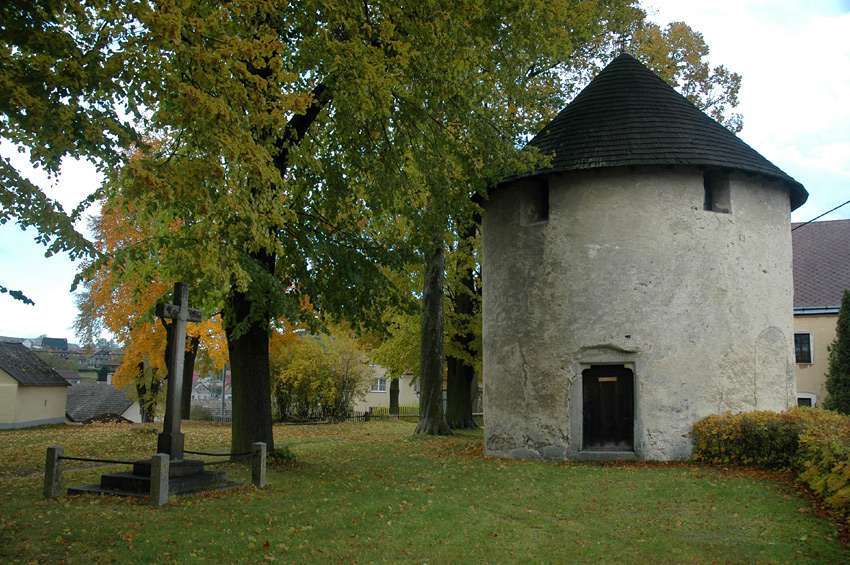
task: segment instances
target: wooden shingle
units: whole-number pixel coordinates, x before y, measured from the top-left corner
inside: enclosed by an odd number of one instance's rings
[[[789,186],[792,210],[802,205],[809,196],[802,185],[774,165],[716,121],[705,114],[631,55],[621,53],[551,122],[528,144],[551,156],[551,166],[538,168],[524,177],[568,171],[630,166],[693,166],[705,169],[719,168],[761,175]]]

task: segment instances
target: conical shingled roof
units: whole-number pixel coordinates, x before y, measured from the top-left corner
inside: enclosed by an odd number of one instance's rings
[[[770,162],[724,127],[701,111],[631,55],[625,53],[618,56],[551,122],[528,144],[540,149],[543,154],[552,155],[551,167],[537,169],[527,176],[566,171],[626,166],[677,165],[728,169],[758,174],[784,183],[790,187],[791,209],[796,209],[806,201],[808,194],[802,185]]]

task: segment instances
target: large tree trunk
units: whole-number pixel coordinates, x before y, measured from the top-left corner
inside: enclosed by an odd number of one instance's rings
[[[138,366],[139,375],[136,379],[136,389],[138,401],[140,406],[141,417],[142,423],[153,423],[155,418],[156,406],[156,397],[159,391],[160,386],[160,382],[153,377],[150,384],[147,383],[144,363],[139,363]]]
[[[399,415],[399,392],[400,387],[399,384],[400,378],[393,378],[390,380],[389,399],[389,410],[391,415]]]
[[[432,249],[427,254],[426,259],[421,329],[420,376],[420,400],[419,419],[414,434],[451,435],[452,433],[446,421],[443,406],[443,374],[444,354],[443,350],[444,326],[443,301],[444,303],[443,282],[445,263],[445,256],[443,242],[439,238]]]
[[[452,429],[475,429],[477,425],[473,418],[473,399],[472,394],[475,371],[473,366],[466,364],[461,358],[447,357],[447,397],[446,418],[449,425]],[[473,297],[476,293],[474,282],[474,274],[471,268],[466,268],[461,281],[462,287],[456,293],[454,303],[454,313],[467,320],[473,317],[475,313],[475,306]],[[469,348],[475,338],[471,330],[463,334],[454,336],[457,345],[457,349],[471,354]],[[476,223],[471,223],[461,235],[462,241],[467,241],[475,236],[476,230]],[[477,393],[477,381],[474,387]]]
[[[197,356],[199,344],[199,338],[194,336],[187,336],[187,347],[184,358],[183,376],[182,383],[181,410],[182,418],[187,420],[190,416],[191,404],[191,398],[193,387],[194,368]]]
[[[232,397],[232,435],[231,452],[236,453],[250,452],[254,442],[265,442],[269,451],[274,450],[274,443],[272,421],[269,353],[269,319],[267,314],[249,318],[251,311],[251,300],[242,292],[232,288],[227,301],[228,312],[224,319],[230,357]],[[236,327],[245,319],[251,320],[243,333],[235,334]]]
[[[449,358],[447,362],[448,366],[447,379],[447,397],[446,418],[449,425],[452,429],[474,429],[478,427],[473,417],[473,385],[477,393],[477,385],[474,368],[466,365],[461,359]]]

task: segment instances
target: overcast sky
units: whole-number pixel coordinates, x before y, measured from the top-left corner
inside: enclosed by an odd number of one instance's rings
[[[721,64],[743,76],[738,112],[744,115],[744,127],[740,137],[774,164],[803,184],[810,194],[809,201],[792,215],[793,221],[806,221],[850,199],[850,41],[846,40],[850,24],[850,0],[715,0],[711,2],[685,2],[681,0],[644,0],[652,19],[663,26],[672,21],[683,21],[703,34],[711,51],[709,59],[713,65]],[[77,341],[71,329],[77,310],[70,289],[77,267],[63,255],[44,259],[44,249],[33,242],[34,230],[22,231],[16,224],[0,225],[0,285],[21,290],[37,303],[35,307],[21,304],[5,294],[0,295],[0,336],[35,337],[43,334]],[[100,179],[92,165],[69,160],[63,162],[63,176],[55,183],[36,173],[30,177],[69,210],[99,185]],[[0,153],[20,166],[27,161],[8,144],[0,144]],[[850,204],[822,219],[850,219]]]

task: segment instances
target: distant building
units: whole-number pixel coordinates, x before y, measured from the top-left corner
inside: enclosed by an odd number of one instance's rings
[[[75,370],[56,370],[56,372],[66,380],[70,384],[79,384],[82,379],[78,372]]]
[[[389,408],[390,388],[391,382],[387,375],[387,369],[377,365],[369,365],[372,372],[372,377],[369,382],[369,387],[363,397],[356,400],[353,407],[355,412],[367,412],[371,408]],[[399,406],[418,406],[419,402],[418,389],[418,382],[413,382],[412,375],[406,374],[399,379]]]
[[[127,397],[125,393],[111,384],[99,383],[80,383],[68,389],[66,415],[68,420],[72,422],[87,422],[96,420],[117,419],[124,419],[136,423],[141,422],[141,415],[139,403]]]
[[[0,429],[14,429],[47,424],[65,423],[66,392],[70,386],[68,382],[24,345],[20,343],[0,342]]]
[[[837,220],[811,223],[803,226],[793,223],[792,239],[793,247],[794,299],[794,336],[797,383],[797,403],[801,405],[822,406],[827,394],[825,386],[828,363],[828,348],[835,339],[837,321],[844,290],[850,288],[850,220]]]
[[[45,349],[49,349],[53,350],[64,351],[68,350],[69,348],[68,342],[66,338],[53,338],[43,337],[41,347]]]
[[[33,340],[28,338],[22,338],[7,336],[0,336],[0,343],[17,343],[22,344],[29,349],[30,348],[34,347]]]

